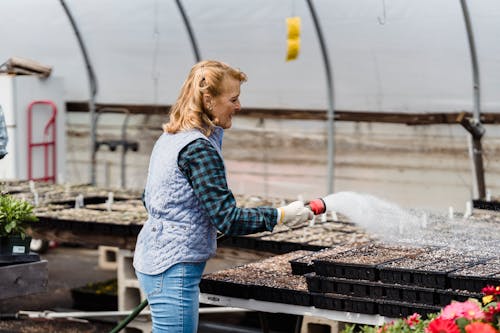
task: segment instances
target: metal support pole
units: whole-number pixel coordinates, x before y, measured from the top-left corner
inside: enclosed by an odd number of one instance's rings
[[[190,38],[191,43],[195,57],[196,62],[199,62],[201,59],[200,53],[197,44],[195,37],[188,18],[186,13],[182,5],[181,0],[176,0],[176,3],[178,8],[180,12]]]
[[[460,0],[462,10],[467,34],[471,59],[473,79],[473,91],[474,101],[473,118],[471,122],[474,127],[481,128],[481,131],[469,131],[471,134],[470,139],[472,142],[471,156],[475,177],[477,196],[480,198],[485,198],[486,194],[485,185],[481,138],[484,133],[484,129],[481,124],[480,87],[480,82],[479,69],[472,26],[467,4],[466,0]]]
[[[94,148],[96,141],[96,130],[95,97],[97,93],[97,80],[92,66],[83,40],[76,23],[69,9],[64,0],[59,0],[70,22],[79,44],[85,63],[89,80],[90,94],[89,104],[91,141],[90,146],[91,147],[90,182],[92,185],[96,185],[96,174],[95,170],[96,166],[96,153]]]
[[[332,74],[327,48],[324,41],[320,25],[313,5],[312,0],[306,0],[312,17],[319,41],[322,53],[325,70],[327,84],[328,106],[327,120],[328,132],[328,138],[327,142],[328,150],[328,162],[327,166],[328,170],[327,190],[327,194],[333,193],[334,188],[333,184],[334,180],[334,159],[335,153],[334,130],[334,92]]]

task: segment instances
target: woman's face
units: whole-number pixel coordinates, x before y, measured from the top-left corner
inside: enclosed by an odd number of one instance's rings
[[[211,99],[211,113],[215,121],[215,124],[225,129],[231,128],[232,123],[232,116],[238,111],[240,111],[241,107],[239,100],[241,82],[238,80],[231,77],[224,78],[222,85],[222,93],[219,95]]]

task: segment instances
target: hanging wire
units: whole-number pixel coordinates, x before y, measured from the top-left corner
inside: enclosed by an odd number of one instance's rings
[[[380,25],[385,25],[387,19],[386,14],[386,5],[385,0],[382,0],[382,17],[378,16],[377,19]]]

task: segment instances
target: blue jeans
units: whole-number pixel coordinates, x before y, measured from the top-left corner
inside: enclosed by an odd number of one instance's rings
[[[136,275],[139,281],[141,287],[147,296],[151,312],[153,328],[153,333],[196,333],[198,325],[199,295],[199,285],[203,271],[205,267],[205,262],[200,263],[178,263],[168,269],[164,272],[157,275],[147,275],[136,271]]]

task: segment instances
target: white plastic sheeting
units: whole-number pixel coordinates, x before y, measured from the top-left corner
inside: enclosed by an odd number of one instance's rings
[[[336,108],[340,110],[403,112],[441,112],[472,111],[473,99],[471,60],[460,0],[315,0],[315,5],[328,49],[333,70]],[[249,107],[309,109],[327,109],[327,103],[324,67],[315,30],[305,1],[291,0],[183,0],[183,5],[190,20],[202,57],[223,60],[245,71],[249,78],[242,91],[242,104]],[[177,96],[179,88],[195,58],[187,32],[174,0],[66,0],[83,37],[98,80],[97,103],[171,104]],[[0,5],[2,16],[0,23],[0,63],[12,56],[26,57],[54,67],[53,75],[62,76],[65,81],[65,100],[87,100],[90,95],[84,62],[74,34],[59,1],[53,0],[1,0]],[[468,2],[478,55],[481,84],[481,104],[483,112],[500,112],[500,44],[497,37],[500,33],[500,2],[493,0],[475,0]],[[285,17],[297,15],[302,17],[301,50],[298,60],[285,63],[286,41]]]

